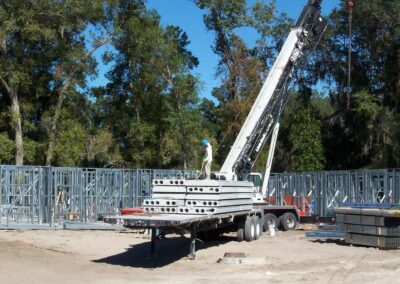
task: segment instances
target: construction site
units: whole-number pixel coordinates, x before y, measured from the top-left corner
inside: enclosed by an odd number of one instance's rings
[[[31,1],[0,4],[0,255],[0,283],[249,283],[397,283],[400,276],[400,118],[399,1],[304,0],[292,5],[284,1],[208,0],[174,0],[174,6],[155,0],[94,1]],[[210,67],[216,75],[209,79]]]

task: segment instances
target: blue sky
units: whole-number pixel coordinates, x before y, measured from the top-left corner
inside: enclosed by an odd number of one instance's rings
[[[176,25],[182,28],[188,35],[190,42],[189,48],[195,56],[199,58],[200,64],[194,73],[198,75],[202,83],[202,88],[200,92],[201,97],[205,97],[210,98],[211,91],[214,87],[219,85],[219,80],[214,76],[216,67],[218,62],[218,58],[212,51],[214,36],[212,32],[207,32],[203,22],[203,12],[195,6],[191,0],[147,0],[148,7],[157,10],[161,17],[161,23],[164,25]],[[296,20],[307,1],[308,0],[277,0],[277,8],[279,12],[284,12]],[[101,55],[108,47],[97,50],[95,55],[99,63],[98,70],[99,76],[89,82],[89,86],[104,86],[108,82],[104,75],[111,66],[107,66],[101,63]],[[333,8],[339,5],[340,0],[325,0],[323,3],[323,15],[329,14]],[[250,44],[254,43],[255,35],[250,29],[244,29],[239,34]],[[255,2],[250,0],[249,3]]]

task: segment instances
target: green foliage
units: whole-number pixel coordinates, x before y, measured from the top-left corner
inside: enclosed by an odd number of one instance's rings
[[[6,133],[0,133],[0,164],[12,164],[14,161],[14,150],[15,152],[14,142],[10,139]]]
[[[71,120],[63,121],[63,129],[59,132],[56,145],[54,149],[54,165],[61,166],[78,166],[84,157],[85,140],[85,132],[81,125],[75,121]]]
[[[126,149],[124,152],[126,156],[125,157],[127,161],[131,161],[133,167],[140,168],[146,168],[155,163],[156,156],[157,144],[157,139],[156,126],[150,124],[145,122],[134,121],[130,124],[129,131],[127,134]]]
[[[54,134],[54,165],[65,166],[161,168],[198,169],[204,152],[200,144],[201,138],[208,138],[214,147],[215,162],[213,166],[216,171],[224,160],[245,119],[280,48],[294,22],[284,14],[278,16],[274,1],[216,0],[194,0],[195,4],[204,11],[204,24],[215,36],[213,50],[219,59],[215,74],[222,82],[212,93],[218,103],[199,98],[200,80],[193,74],[200,61],[190,52],[188,35],[179,27],[161,25],[159,16],[156,11],[148,9],[144,0],[42,1],[37,1],[0,1],[0,163],[14,163],[17,149],[14,141],[19,118],[22,125],[24,160],[25,164],[43,164],[50,138]],[[274,171],[296,171],[374,167],[400,167],[400,55],[399,48],[400,32],[398,18],[400,11],[400,1],[365,0],[356,2],[354,13],[351,94],[347,95],[347,66],[348,10],[344,2],[329,15],[330,26],[315,53],[307,58],[306,66],[297,68],[294,77],[296,83],[282,117],[274,165]],[[87,77],[96,76],[96,61],[90,51],[108,37],[113,47],[103,54],[102,59],[113,66],[107,74],[110,83],[105,87],[90,90],[86,84]],[[254,46],[249,46],[238,34],[245,29],[253,29],[257,35]],[[255,170],[263,170],[268,151],[264,150],[256,164]],[[11,108],[11,98],[17,98],[20,114]]]
[[[315,119],[312,115],[309,109],[304,108],[297,111],[293,116],[291,125],[289,131],[289,135],[288,139],[290,143],[293,157],[293,165],[292,169],[295,171],[309,171],[324,170],[324,151],[322,143],[320,127]]]
[[[30,165],[40,165],[43,160],[44,156],[43,155],[43,145],[33,140],[29,139],[25,139],[24,142],[24,163]]]
[[[84,162],[84,165],[89,166],[94,166],[98,167],[105,166],[113,166],[119,163],[122,159],[118,147],[116,140],[113,136],[109,129],[100,129],[91,135],[89,134],[86,139],[85,151],[86,155],[86,162]]]
[[[108,53],[106,57],[115,61],[113,68],[107,75],[111,82],[103,90],[95,90],[96,99],[96,108],[100,110],[98,122],[103,125],[109,125],[114,137],[117,137],[121,155],[129,166],[138,167],[188,168],[193,166],[198,158],[193,152],[193,148],[200,139],[200,131],[203,119],[198,106],[198,79],[191,74],[191,70],[198,65],[198,61],[187,48],[189,43],[187,35],[178,27],[170,26],[162,27],[159,23],[159,16],[155,11],[147,10],[143,4],[134,2],[129,9],[120,10],[116,17],[125,19],[118,28],[119,32],[113,43],[118,52]]]
[[[217,163],[222,163],[228,153],[233,142],[240,130],[242,124],[256,96],[261,88],[263,77],[268,67],[267,61],[272,55],[271,40],[275,22],[274,14],[275,10],[274,3],[264,4],[259,1],[249,7],[245,1],[198,0],[194,1],[200,9],[205,9],[204,22],[208,30],[213,31],[215,35],[213,50],[220,57],[216,75],[221,78],[222,84],[214,89],[212,94],[220,103],[212,114],[213,118],[212,124],[216,126],[212,128],[221,144],[215,154]],[[249,48],[244,41],[237,34],[237,29],[250,27],[257,31],[259,35],[256,48]]]

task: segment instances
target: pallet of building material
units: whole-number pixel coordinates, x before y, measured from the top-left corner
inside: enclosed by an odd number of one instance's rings
[[[339,207],[344,207],[359,208],[363,208],[382,209],[399,209],[399,204],[381,203],[375,203],[355,202],[343,202],[338,204]]]
[[[218,207],[189,207],[185,206],[181,207],[178,207],[178,210],[179,214],[200,215],[205,215],[218,214],[234,212],[247,211],[253,209],[252,205],[244,205],[240,206],[236,206]]]
[[[221,200],[240,199],[252,199],[253,195],[252,193],[234,193],[230,194],[216,194],[218,195],[212,194],[187,194],[186,197],[187,200]]]
[[[336,222],[339,223],[349,224],[362,225],[370,226],[389,227],[399,227],[400,225],[400,218],[386,217],[377,216],[359,215],[337,214],[336,217]]]
[[[249,205],[253,203],[252,199],[233,199],[231,200],[217,200],[219,201],[213,200],[186,200],[185,202],[185,206],[198,207],[203,207],[201,206],[208,207],[219,207],[226,206],[245,205]]]
[[[393,218],[400,217],[400,210],[399,208],[395,209],[394,208],[390,209],[372,208],[359,208],[341,207],[337,207],[332,210],[335,214],[356,215],[370,216],[387,217],[391,217]]]
[[[345,232],[345,228],[346,224],[341,223],[333,224],[325,224],[321,223],[323,224],[318,225],[319,230],[324,231],[332,231]]]
[[[345,231],[349,233],[363,234],[368,235],[382,236],[393,237],[400,237],[400,227],[386,227],[372,226],[368,226],[349,224],[344,224]]]
[[[146,206],[155,206],[153,205],[160,206],[184,206],[186,201],[182,200],[168,199],[164,198],[164,199],[159,198],[159,199],[152,198],[150,199],[146,199],[143,201],[143,205]]]
[[[349,244],[368,246],[385,249],[395,249],[400,248],[400,237],[375,236],[371,235],[356,234],[352,233],[347,233],[346,236],[345,242]]]

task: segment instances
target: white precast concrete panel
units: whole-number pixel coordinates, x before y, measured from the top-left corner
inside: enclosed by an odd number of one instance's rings
[[[248,138],[251,134],[256,126],[258,121],[260,120],[274,93],[282,76],[284,70],[292,56],[298,42],[298,35],[302,32],[302,28],[296,28],[291,31],[264,84],[245,122],[242,127],[240,132],[233,145],[220,171],[221,173],[225,175],[228,180],[234,179],[234,173],[233,168],[247,142]]]

